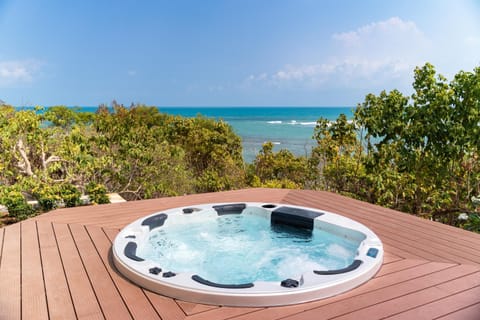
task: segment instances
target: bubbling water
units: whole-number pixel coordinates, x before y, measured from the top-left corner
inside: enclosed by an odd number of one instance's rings
[[[351,264],[354,259],[359,243],[315,228],[312,232],[290,227],[278,227],[272,228],[268,219],[260,216],[246,214],[217,216],[199,220],[192,219],[191,224],[166,224],[160,228],[151,232],[148,242],[137,252],[140,256],[155,262],[164,270],[192,273],[214,282],[225,284],[236,284],[260,281],[279,281],[289,278],[297,278],[307,271],[341,269]]]

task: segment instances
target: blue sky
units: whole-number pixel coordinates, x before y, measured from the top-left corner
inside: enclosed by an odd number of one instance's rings
[[[459,70],[471,71],[480,64],[480,0],[408,0],[396,1],[374,0],[187,0],[156,1],[56,0],[41,1],[27,0],[0,0],[0,99],[14,105],[67,105],[94,106],[116,100],[123,104],[138,103],[162,106],[351,106],[363,101],[366,94],[397,88],[406,93],[410,93],[414,66],[430,62],[449,79]]]

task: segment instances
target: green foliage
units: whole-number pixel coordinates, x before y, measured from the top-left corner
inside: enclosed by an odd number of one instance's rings
[[[90,200],[91,203],[96,204],[104,204],[111,203],[107,194],[107,190],[105,186],[101,184],[98,184],[93,182],[89,182],[86,186],[86,192],[89,196]]]
[[[442,75],[437,75],[433,66],[427,63],[422,67],[416,68],[413,86],[414,92],[412,96],[405,96],[396,90],[390,92],[382,91],[378,96],[369,93],[363,103],[358,105],[353,121],[349,123],[343,115],[331,124],[326,119],[320,119],[315,130],[317,145],[313,150],[311,162],[316,164],[319,178],[318,187],[343,193],[378,204],[405,211],[453,225],[459,224],[456,218],[459,212],[467,212],[472,209],[469,198],[480,191],[480,167],[478,161],[480,138],[480,67],[471,72],[459,72],[450,83]],[[475,229],[476,214],[472,214],[468,223],[463,224],[464,228]]]
[[[308,181],[309,169],[309,163],[305,157],[297,157],[287,150],[283,149],[275,153],[271,142],[267,142],[263,146],[261,150],[255,159],[253,164],[249,165],[247,178],[250,185],[254,187],[284,188],[297,189],[304,187]]]
[[[24,196],[21,191],[14,187],[4,187],[0,189],[0,203],[8,208],[9,216],[15,219],[15,221],[20,221],[28,218],[35,215],[35,211],[32,206],[28,204]]]
[[[360,195],[365,193],[365,173],[363,148],[360,142],[357,138],[358,129],[355,122],[349,122],[343,113],[335,121],[331,123],[327,120],[322,118],[318,120],[314,135],[318,145],[312,151],[312,158],[311,163],[315,163],[315,168],[319,178],[314,184],[321,188],[338,192],[350,195]]]
[[[20,190],[38,199],[41,209],[47,211],[63,205],[68,207],[78,205],[82,192],[88,194],[94,203],[108,203],[107,192],[119,192],[126,200],[131,200],[179,195],[198,192],[227,190],[244,186],[244,169],[240,139],[228,124],[199,116],[191,119],[171,116],[160,113],[156,107],[133,105],[128,108],[114,102],[111,108],[102,104],[95,113],[87,113],[63,106],[46,108],[38,107],[33,110],[20,110],[7,106],[0,106],[0,185],[15,186]]]
[[[48,211],[58,207],[61,204],[62,198],[60,194],[59,189],[56,185],[53,185],[45,183],[40,183],[31,190],[33,195],[37,200],[42,211]]]
[[[78,206],[81,193],[87,193],[94,204],[108,202],[107,192],[117,192],[127,199],[132,200],[241,188],[247,185],[256,187],[322,189],[341,193],[360,199],[479,232],[480,218],[470,202],[472,195],[480,194],[480,67],[468,72],[461,71],[449,82],[428,63],[414,70],[413,95],[407,96],[396,90],[367,95],[362,103],[358,105],[353,120],[341,114],[334,122],[319,118],[313,136],[317,143],[309,157],[297,157],[287,150],[273,151],[273,143],[266,143],[251,165],[243,163],[241,140],[227,123],[203,117],[187,118],[163,114],[156,108],[143,105],[133,105],[128,108],[114,102],[111,107],[101,105],[95,113],[82,113],[63,106],[18,111],[9,106],[0,106],[0,202],[8,206],[16,220],[22,219],[34,213],[22,195],[31,194],[38,199],[43,210],[51,210],[59,205]],[[469,220],[458,220],[459,212],[468,212]]]
[[[69,130],[76,125],[84,125],[92,122],[94,117],[92,113],[85,112],[81,112],[79,107],[74,107],[74,108],[63,106],[54,106],[47,109],[43,115],[43,119],[48,121],[52,126],[60,127],[64,130]]]
[[[62,200],[66,208],[67,207],[74,207],[80,204],[80,201],[81,193],[74,185],[67,183],[63,184],[62,184],[58,187],[60,187],[59,193]]]
[[[460,226],[463,228],[467,230],[472,231],[479,233],[480,233],[480,215],[477,213],[472,213],[474,214],[470,214],[468,220]]]
[[[192,185],[190,181],[191,174],[185,159],[185,151],[167,140],[166,133],[168,126],[169,117],[158,112],[157,108],[142,106],[134,106],[127,108],[121,105],[114,104],[112,113],[108,108],[104,107],[98,109],[93,125],[95,131],[90,142],[94,145],[90,152],[94,154],[91,174],[98,175],[91,181],[102,182],[110,191],[120,193],[125,199],[132,200],[182,194],[192,192]]]
[[[227,190],[244,186],[244,175],[241,140],[234,132],[231,126],[223,121],[217,121],[200,116],[193,118],[189,118],[173,117],[168,119],[166,135],[167,141],[182,148],[187,166],[191,171],[195,180],[195,192],[203,192]]]

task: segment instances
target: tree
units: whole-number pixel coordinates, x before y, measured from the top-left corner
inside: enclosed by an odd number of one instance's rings
[[[336,121],[331,122],[321,117],[318,121],[314,133],[314,137],[317,141],[317,145],[312,151],[312,158],[310,162],[315,165],[316,170],[320,179],[315,184],[325,189],[351,195],[355,195],[363,193],[364,183],[363,148],[360,141],[357,136],[357,128],[355,122],[350,122],[344,114],[340,114]]]
[[[127,199],[134,200],[170,195],[176,195],[192,192],[191,183],[191,176],[184,159],[185,155],[183,151],[176,146],[169,143],[164,135],[168,117],[159,113],[157,108],[140,105],[136,105],[129,108],[114,103],[112,111],[108,108],[104,107],[99,108],[93,122],[95,131],[92,137],[94,147],[92,151],[95,156],[95,167],[101,168],[97,177],[91,181],[104,184],[108,189],[119,193]]]
[[[308,162],[305,157],[297,157],[288,150],[282,149],[275,153],[271,142],[266,142],[253,162],[249,167],[248,172],[248,177],[249,185],[256,187],[286,188],[295,189],[302,188],[306,186],[308,182],[308,177],[309,171]]]
[[[167,126],[168,130],[166,134],[167,141],[182,148],[185,154],[185,158],[188,167],[193,174],[196,192],[207,192],[234,189],[244,186],[244,174],[241,138],[235,134],[231,126],[223,121],[217,121],[200,116],[193,118],[174,117],[168,119]]]
[[[469,200],[473,191],[478,192],[478,166],[477,161],[479,142],[480,79],[478,67],[473,73],[459,72],[450,84],[443,75],[437,75],[433,66],[427,63],[422,67],[416,68],[413,86],[414,94],[409,98],[394,90],[387,94],[384,90],[377,96],[368,94],[364,103],[358,106],[355,117],[359,124],[366,130],[369,143],[366,166],[368,174],[375,183],[374,194],[374,201],[417,214],[425,215],[453,224],[458,213],[470,207]]]

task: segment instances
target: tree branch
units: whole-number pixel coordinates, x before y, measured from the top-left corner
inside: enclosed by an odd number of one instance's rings
[[[23,162],[18,162],[18,167],[24,171],[28,176],[33,176],[33,173],[30,161],[29,161],[27,153],[22,139],[20,138],[17,143],[17,147],[22,158]]]

